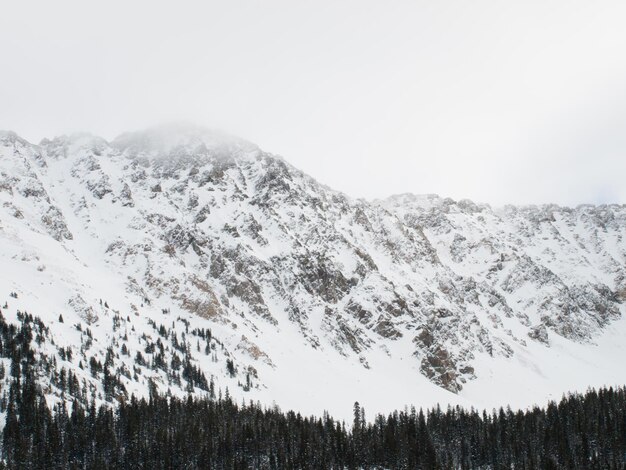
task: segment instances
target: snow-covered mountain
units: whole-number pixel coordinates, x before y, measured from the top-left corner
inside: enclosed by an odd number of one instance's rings
[[[249,143],[220,133],[187,126],[169,126],[123,135],[111,142],[87,134],[60,137],[33,145],[11,132],[0,132],[0,308],[6,320],[17,323],[25,311],[41,319],[44,326],[37,338],[42,380],[52,400],[71,395],[60,382],[60,370],[70,371],[98,399],[111,400],[148,392],[151,387],[174,394],[219,392],[318,414],[324,409],[347,416],[355,399],[379,412],[409,404],[424,406],[438,402],[490,407],[503,404],[522,407],[572,389],[626,382],[624,301],[626,297],[626,207],[617,205],[561,207],[555,205],[500,208],[431,196],[398,195],[381,201],[356,200],[322,185],[281,159]]]

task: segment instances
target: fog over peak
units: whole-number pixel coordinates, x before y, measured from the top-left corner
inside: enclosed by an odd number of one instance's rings
[[[111,145],[120,149],[138,149],[157,152],[168,153],[176,147],[236,147],[250,151],[257,149],[255,145],[240,138],[229,134],[223,131],[185,122],[173,122],[154,126],[138,131],[124,132],[111,141]]]
[[[626,202],[626,190],[620,175],[626,173],[626,97],[623,84],[626,79],[626,4],[611,1],[598,4],[558,1],[546,3],[505,4],[490,0],[432,5],[418,2],[316,2],[315,7],[283,1],[222,3],[181,1],[178,5],[140,0],[129,5],[118,1],[88,6],[73,0],[22,2],[14,4],[0,18],[3,72],[0,78],[0,128],[11,128],[30,141],[86,129],[112,142],[122,132],[151,124],[181,120],[228,131],[280,155],[324,183],[358,197],[376,198],[399,192],[443,194],[496,204],[556,203],[563,204]]]

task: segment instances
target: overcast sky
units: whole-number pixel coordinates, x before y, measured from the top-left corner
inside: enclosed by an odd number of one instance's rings
[[[356,197],[377,198],[400,192],[431,193],[495,204],[554,202],[564,204],[612,202],[626,203],[626,2],[530,1],[294,1],[106,1],[22,1],[5,2],[0,12],[0,129],[11,129],[32,142],[59,134],[85,130],[111,139],[122,132],[180,119],[219,128],[259,144],[265,150],[279,154],[320,181]]]

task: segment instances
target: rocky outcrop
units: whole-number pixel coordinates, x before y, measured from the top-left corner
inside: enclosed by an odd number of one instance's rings
[[[621,316],[626,295],[626,209],[622,205],[563,208],[554,205],[502,208],[434,196],[403,195],[376,202],[357,200],[323,186],[279,158],[241,140],[201,129],[179,129],[127,134],[110,143],[96,137],[84,135],[57,138],[34,146],[12,134],[0,134],[0,208],[24,229],[47,234],[71,256],[84,256],[83,243],[93,248],[82,262],[107,267],[128,280],[127,289],[145,302],[169,302],[208,321],[253,332],[238,339],[235,349],[261,362],[278,366],[268,354],[263,330],[288,336],[313,348],[327,348],[368,368],[379,349],[415,363],[414,369],[438,385],[456,393],[478,373],[473,366],[477,356],[509,358],[532,340],[549,347],[554,334],[575,342],[591,342],[605,326]],[[97,321],[96,309],[81,297],[72,296],[70,304],[87,323]]]

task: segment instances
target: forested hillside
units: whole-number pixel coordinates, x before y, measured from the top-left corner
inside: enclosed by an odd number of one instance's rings
[[[327,414],[322,417],[308,417],[248,402],[239,404],[227,395],[213,399],[163,397],[153,391],[148,399],[121,400],[118,405],[97,407],[88,397],[76,398],[69,407],[64,400],[50,404],[35,380],[39,370],[37,353],[29,346],[40,337],[44,327],[39,319],[22,314],[20,326],[10,325],[0,316],[0,352],[3,358],[0,373],[9,375],[9,391],[4,390],[0,406],[6,421],[2,437],[2,467],[14,469],[131,469],[204,469],[208,468],[239,469],[356,468],[485,469],[513,468],[518,469],[620,469],[626,466],[626,388],[591,390],[583,395],[570,395],[546,407],[516,412],[500,409],[489,413],[459,408],[417,410],[413,408],[376,417],[372,423],[364,419],[364,410],[355,402],[353,423],[339,422]]]

